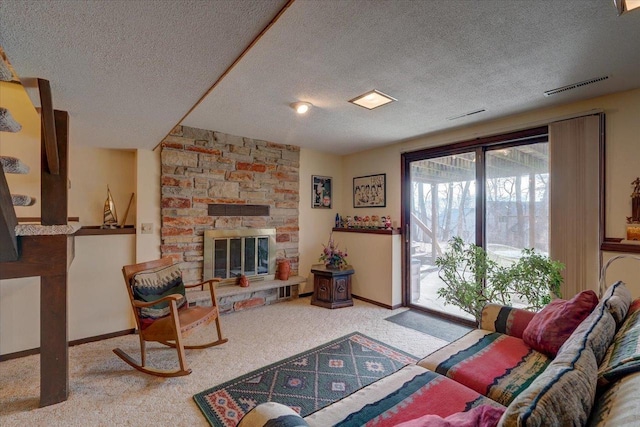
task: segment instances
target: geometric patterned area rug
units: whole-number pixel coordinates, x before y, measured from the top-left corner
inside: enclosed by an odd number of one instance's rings
[[[211,425],[228,427],[235,426],[246,413],[258,404],[270,401],[278,402],[291,407],[304,417],[405,366],[417,362],[417,358],[395,348],[356,332],[247,374],[240,377],[194,395],[194,399]]]

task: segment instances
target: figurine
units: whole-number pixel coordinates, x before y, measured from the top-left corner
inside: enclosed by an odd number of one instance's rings
[[[103,219],[103,223],[102,228],[117,228],[118,223],[115,205],[109,187],[107,187],[107,198],[104,205]]]
[[[631,196],[632,202],[632,216],[627,218],[627,224],[640,223],[640,177],[638,177],[630,184],[634,186]]]
[[[392,228],[392,224],[391,217],[388,215],[386,216],[385,229],[390,229]]]

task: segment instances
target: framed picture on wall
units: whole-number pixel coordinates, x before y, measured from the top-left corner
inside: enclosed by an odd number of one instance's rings
[[[324,176],[317,176],[313,175],[312,178],[312,208],[318,208],[331,209],[332,205],[332,178]]]
[[[354,208],[374,207],[386,207],[386,174],[379,174],[375,175],[372,175],[353,178],[353,204]]]

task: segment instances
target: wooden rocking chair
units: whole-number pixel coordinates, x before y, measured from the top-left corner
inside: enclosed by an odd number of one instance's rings
[[[140,365],[120,348],[113,349],[115,354],[135,369],[148,374],[164,377],[184,376],[192,373],[191,369],[187,368],[184,349],[203,349],[228,342],[222,336],[214,284],[221,280],[216,278],[196,285],[183,285],[182,276],[178,266],[173,264],[171,257],[162,259],[131,265],[124,266],[122,270],[134,313],[139,334],[141,353],[141,361]],[[146,359],[145,348],[146,341],[154,341],[177,349],[180,368],[176,370],[163,370],[145,366]],[[183,340],[193,332],[215,320],[218,339],[202,345],[184,345]],[[197,306],[188,307],[185,296],[185,288],[199,287],[202,291],[207,283],[211,294],[212,307]]]

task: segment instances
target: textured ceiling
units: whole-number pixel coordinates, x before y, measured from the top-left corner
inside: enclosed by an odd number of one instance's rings
[[[70,136],[73,144],[120,148],[153,147],[158,144],[272,19],[287,1],[283,0],[196,1],[192,0],[165,1],[111,0],[106,1],[64,0],[0,0],[0,42],[20,78],[39,77],[51,81],[54,108],[70,112]]]
[[[610,0],[526,1],[428,1],[296,0],[184,121],[186,125],[338,153],[349,153],[447,129],[544,107],[640,87],[640,11],[618,17]],[[20,75],[50,79],[56,108],[70,111],[73,143],[108,147],[154,147],[227,69],[284,5],[286,1],[226,1],[36,2],[4,0],[0,3],[0,42]],[[373,87],[396,98],[397,102],[369,111],[346,102]],[[608,74],[607,80],[550,97],[543,97],[543,91]],[[296,116],[288,104],[297,101],[310,101],[315,107],[305,116]],[[447,118],[484,108],[486,112],[452,121]]]

